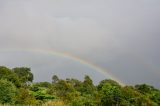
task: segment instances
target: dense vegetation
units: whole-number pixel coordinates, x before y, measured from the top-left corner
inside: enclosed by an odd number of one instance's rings
[[[43,82],[33,83],[33,73],[32,75],[30,68],[22,67],[21,67],[10,69],[6,67],[2,66],[0,66],[0,104],[17,105],[34,105],[55,106],[160,106],[160,90],[155,88],[152,86],[144,84],[132,86],[125,86],[123,87],[116,82],[112,80],[108,79],[106,79],[102,81],[96,86],[93,84],[92,79],[88,76],[87,75],[84,77],[84,81],[80,81],[76,79],[60,79],[55,75],[53,75],[52,79],[52,83],[48,82]]]

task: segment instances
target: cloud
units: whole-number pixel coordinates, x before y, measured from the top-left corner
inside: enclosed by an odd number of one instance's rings
[[[158,0],[153,1],[149,0],[141,1],[131,1],[123,0],[121,1],[101,0],[97,2],[96,0],[88,1],[83,0],[79,1],[71,0],[64,1],[48,0],[45,1],[41,0],[14,0],[16,1],[8,0],[0,0],[0,49],[11,49],[15,48],[20,49],[51,49],[60,51],[69,52],[82,58],[97,64],[101,67],[105,68],[109,68],[116,76],[120,78],[125,82],[151,82],[151,78],[156,78],[153,84],[157,85],[157,74],[155,74],[159,71],[160,55],[159,57],[160,49],[159,44],[160,36],[159,37],[160,32],[159,30],[160,24],[160,8]],[[140,77],[136,79],[133,77],[132,79],[132,73]],[[148,64],[148,68],[146,70],[146,64]],[[148,78],[143,77],[148,75]],[[6,56],[6,60],[8,59]]]

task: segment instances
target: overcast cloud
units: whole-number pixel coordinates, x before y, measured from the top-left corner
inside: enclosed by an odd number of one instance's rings
[[[68,52],[79,57],[96,64],[105,69],[109,69],[113,74],[127,84],[144,83],[148,83],[160,87],[159,81],[160,79],[160,31],[160,1],[158,0],[85,0],[0,0],[0,49],[43,49],[52,49],[54,50]],[[24,64],[30,64],[36,74],[37,72],[36,64],[40,64],[40,61],[32,61],[23,60],[22,57],[29,58],[32,60],[32,55],[25,54],[20,56],[18,54],[16,58],[9,53],[0,52],[0,64],[12,66],[19,65],[24,61]],[[64,63],[57,66],[56,70],[61,70],[59,74],[65,75],[62,70],[68,70],[75,70],[75,67],[71,67],[74,63],[69,65],[64,58],[59,60]],[[76,67],[78,72],[73,74],[76,76],[83,70],[90,70],[80,65]],[[50,67],[47,68],[47,63],[51,62],[51,57],[48,57],[44,63],[46,65],[45,70],[50,70],[56,66]],[[12,61],[16,59],[19,60],[13,63],[7,61]],[[58,61],[58,59],[53,59],[52,62],[53,62]],[[42,56],[41,55],[37,55],[37,59]],[[98,79],[94,78],[95,81],[101,79],[97,77]],[[94,76],[91,70],[90,75]]]

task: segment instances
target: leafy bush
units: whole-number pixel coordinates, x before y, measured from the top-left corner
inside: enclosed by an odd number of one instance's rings
[[[19,105],[26,104],[24,105],[32,104],[33,105],[38,104],[38,102],[35,97],[29,94],[29,90],[24,88],[20,88],[18,91],[18,93],[16,99],[16,104],[21,104]]]
[[[30,91],[30,94],[34,96],[37,100],[46,101],[53,99],[57,98],[56,97],[52,95],[48,94],[47,93],[47,88],[41,87],[34,86],[34,87],[31,88],[33,89],[30,89],[34,91]],[[36,87],[36,90],[32,88],[35,88]]]
[[[0,82],[0,103],[5,104],[6,103],[10,103],[11,104],[15,102],[16,93],[16,89],[15,85],[11,82],[6,80],[7,79],[1,79]]]

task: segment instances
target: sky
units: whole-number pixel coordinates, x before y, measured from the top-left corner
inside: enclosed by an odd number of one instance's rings
[[[88,74],[93,78],[94,82],[97,82],[105,78],[103,74],[97,73],[94,69],[70,59],[59,56],[48,55],[40,53],[25,52],[21,50],[29,50],[40,49],[45,51],[50,50],[69,53],[90,63],[95,64],[102,68],[110,71],[118,79],[127,84],[147,83],[160,88],[160,47],[160,1],[158,0],[86,0],[0,0],[0,65],[4,65],[12,68],[18,66],[24,66],[31,67],[35,75],[35,81],[49,80],[52,74],[57,74],[63,78],[66,77],[73,77],[83,79],[83,75]],[[3,51],[7,49],[8,51]]]

